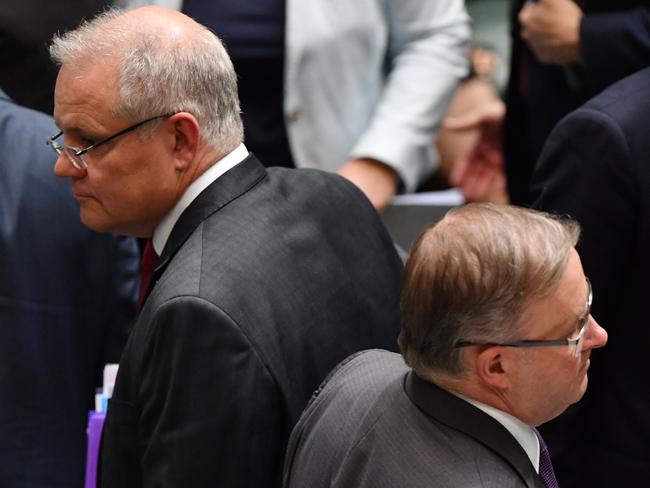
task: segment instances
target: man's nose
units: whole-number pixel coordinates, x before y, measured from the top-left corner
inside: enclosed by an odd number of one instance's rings
[[[87,170],[85,169],[80,169],[73,165],[67,156],[63,153],[59,154],[54,166],[54,172],[56,176],[64,178],[67,177],[74,178],[78,178],[86,176]]]
[[[596,320],[590,315],[590,323],[587,333],[585,348],[588,349],[599,348],[605,346],[608,340],[608,334],[606,330],[600,326]]]

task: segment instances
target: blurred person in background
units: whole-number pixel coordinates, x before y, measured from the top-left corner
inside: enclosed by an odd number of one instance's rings
[[[559,481],[562,488],[633,486],[640,480],[650,478],[650,389],[646,372],[645,348],[650,340],[650,329],[645,326],[647,302],[649,294],[650,201],[647,196],[650,185],[650,141],[646,123],[650,116],[650,66],[613,85],[565,117],[552,131],[545,145],[533,177],[534,207],[547,211],[569,215],[581,224],[584,237],[577,246],[598,299],[593,308],[594,318],[607,324],[611,339],[609,348],[597,352],[590,378],[590,388],[583,400],[557,419],[544,426],[544,433],[556,456]],[[574,468],[579,464],[591,466],[587,471]]]
[[[457,176],[457,183],[463,190],[476,184],[475,175],[493,178],[505,168],[508,196],[512,204],[531,205],[530,181],[535,165],[547,136],[561,118],[613,83],[650,64],[650,7],[645,0],[545,0],[534,1],[513,0],[511,6],[511,24],[512,48],[509,73],[510,78],[504,104],[497,102],[479,107],[463,117],[447,120],[445,126],[451,130],[481,129],[481,137],[464,168]]]
[[[78,206],[72,197],[69,183],[56,178],[53,171],[56,156],[43,142],[57,129],[51,117],[16,104],[0,90],[0,195],[0,487],[5,488],[82,488],[84,479],[87,415],[93,407],[95,388],[101,386],[101,374],[105,364],[118,361],[134,318],[138,273],[138,250],[134,239],[93,232],[81,224]]]

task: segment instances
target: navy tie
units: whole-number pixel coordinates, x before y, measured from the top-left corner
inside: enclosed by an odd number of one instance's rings
[[[540,448],[539,469],[539,474],[544,483],[547,488],[559,488],[559,486],[553,469],[549,452],[546,444],[537,429],[533,429],[539,441]]]

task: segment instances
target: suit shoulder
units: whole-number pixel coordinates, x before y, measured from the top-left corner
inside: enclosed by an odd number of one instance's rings
[[[331,195],[332,198],[341,198],[352,199],[361,203],[370,205],[362,191],[355,185],[345,178],[335,173],[313,168],[302,168],[292,169],[276,167],[267,169],[271,181],[279,182],[285,188],[291,187],[295,192],[296,189],[316,195],[321,192]]]
[[[628,120],[640,126],[650,109],[650,68],[645,68],[616,82],[591,99],[576,111],[601,112],[619,123],[624,124]]]

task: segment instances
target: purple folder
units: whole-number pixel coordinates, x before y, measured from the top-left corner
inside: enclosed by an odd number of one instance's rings
[[[87,437],[87,454],[85,480],[85,488],[96,488],[97,480],[97,469],[100,443],[105,416],[103,412],[90,411],[88,416]]]

